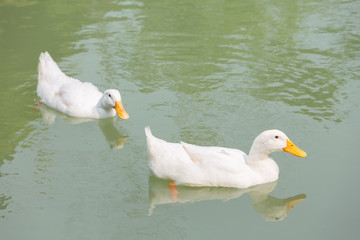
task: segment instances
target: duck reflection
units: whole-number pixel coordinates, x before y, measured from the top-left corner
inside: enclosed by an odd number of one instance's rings
[[[226,201],[231,199],[235,199],[246,193],[248,193],[252,202],[254,210],[260,214],[266,221],[282,221],[294,207],[298,203],[306,199],[306,194],[301,194],[287,198],[277,198],[269,195],[275,188],[278,182],[274,182],[260,185],[245,189],[213,187],[199,187],[177,186],[176,189],[169,186],[169,181],[159,179],[154,176],[149,176],[149,202],[150,206],[149,211],[149,215],[151,215],[156,205],[175,203],[197,202],[207,200],[222,200]]]
[[[55,110],[49,107],[44,104],[42,104],[36,108],[40,110],[43,119],[46,124],[49,125],[53,124],[56,118],[59,117],[63,119],[65,123],[72,124],[77,124],[85,122],[92,121],[96,122],[100,128],[103,134],[111,149],[121,149],[124,145],[125,142],[129,137],[120,132],[114,125],[114,118],[101,119],[79,118],[69,116]]]

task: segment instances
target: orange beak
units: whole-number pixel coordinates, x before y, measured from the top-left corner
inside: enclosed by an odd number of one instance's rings
[[[284,149],[283,147],[283,151],[288,152],[296,156],[301,157],[306,157],[307,154],[302,150],[299,148],[288,139],[287,140],[287,145]]]
[[[117,113],[121,119],[128,119],[129,117],[129,115],[125,110],[122,104],[122,101],[119,101],[115,102],[115,107],[114,107]]]

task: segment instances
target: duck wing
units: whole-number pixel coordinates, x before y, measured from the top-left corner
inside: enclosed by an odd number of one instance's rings
[[[206,168],[212,168],[215,170],[221,170],[232,173],[241,171],[245,167],[247,158],[246,154],[240,150],[236,149],[220,147],[199,146],[181,142],[181,144],[185,150],[192,161]]]
[[[68,78],[72,81],[67,81],[60,86],[57,92],[54,93],[56,97],[54,98],[58,101],[57,105],[58,104],[64,108],[62,111],[70,115],[74,116],[78,116],[89,115],[92,110],[94,109],[102,95],[98,90],[98,88],[92,84],[88,82],[82,82],[76,79]]]

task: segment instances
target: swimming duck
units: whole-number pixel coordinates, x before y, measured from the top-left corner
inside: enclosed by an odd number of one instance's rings
[[[74,117],[93,118],[97,119],[113,117],[117,113],[121,119],[128,119],[129,117],[122,104],[121,96],[118,90],[112,89],[107,90],[101,93],[96,86],[88,82],[82,82],[76,79],[66,76],[60,69],[48,52],[40,53],[38,68],[38,80],[37,93],[43,103],[61,112]]]
[[[212,186],[223,187],[246,188],[256,185],[277,181],[279,174],[279,169],[277,163],[268,155],[272,152],[279,151],[285,151],[293,154],[299,157],[305,157],[306,153],[292,143],[286,135],[281,130],[268,130],[263,132],[258,136],[255,139],[248,155],[240,150],[231,148],[198,146],[182,142],[178,143],[170,143],[158,138],[154,137],[149,127],[145,127],[145,132],[147,139],[147,146],[149,157],[149,166],[154,175],[160,178],[173,180],[177,184],[192,186]]]

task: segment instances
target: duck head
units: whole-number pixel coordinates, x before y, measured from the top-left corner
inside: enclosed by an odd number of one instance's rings
[[[125,110],[122,104],[121,96],[118,90],[112,89],[108,89],[110,90],[106,90],[103,95],[104,104],[115,109],[120,118],[124,119],[128,119],[129,117],[129,115]]]
[[[290,140],[282,131],[274,129],[275,130],[268,130],[263,132],[254,140],[253,145],[250,151],[249,156],[251,152],[252,153],[257,155],[258,154],[262,154],[267,155],[271,153],[272,152],[279,151],[283,151],[288,152],[296,156],[301,157],[306,157],[306,153],[295,145]]]

